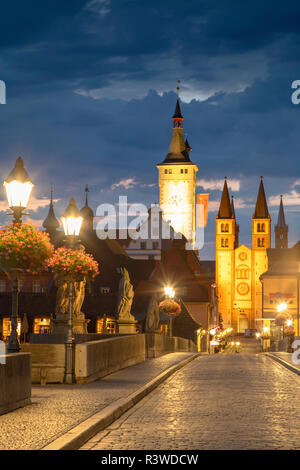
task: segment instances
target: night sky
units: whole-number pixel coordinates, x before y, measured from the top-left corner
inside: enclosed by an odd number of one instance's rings
[[[158,201],[158,176],[156,166],[167,154],[172,131],[171,118],[175,108],[177,79],[181,79],[180,90],[184,127],[193,150],[190,157],[199,167],[197,192],[210,192],[211,202],[204,249],[200,253],[201,259],[214,258],[215,217],[225,174],[235,197],[241,242],[249,245],[251,237],[251,220],[261,175],[263,175],[273,227],[277,219],[279,195],[283,194],[287,222],[290,229],[290,246],[300,239],[300,106],[292,103],[292,82],[300,78],[300,2],[295,1],[219,0],[190,1],[166,0],[93,0],[89,1],[71,0],[13,0],[1,4],[0,25],[0,79],[5,81],[7,88],[7,105],[0,105],[0,170],[1,182],[7,176],[18,156],[22,156],[35,185],[30,207],[32,220],[39,224],[46,215],[51,182],[54,187],[56,216],[60,216],[70,197],[74,195],[80,208],[84,202],[84,187],[87,182],[90,188],[90,204],[94,209],[103,202],[117,203],[119,195],[127,195],[129,203],[142,202],[148,206]],[[7,220],[5,195],[2,189],[0,196],[1,221]]]

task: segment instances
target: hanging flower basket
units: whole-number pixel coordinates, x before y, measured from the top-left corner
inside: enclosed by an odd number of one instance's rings
[[[283,312],[280,312],[276,314],[275,318],[275,322],[276,326],[283,326],[287,319],[288,319],[288,315],[287,314]]]
[[[76,281],[81,281],[85,279],[90,280],[99,274],[98,265],[91,254],[87,254],[83,247],[79,250],[74,250],[65,247],[61,247],[56,250],[50,260],[49,265],[53,270],[59,280]]]
[[[160,302],[159,307],[160,312],[170,316],[178,316],[181,312],[181,307],[178,303],[173,300],[169,299],[167,299]]]
[[[284,330],[284,335],[287,336],[293,337],[295,335],[295,331],[293,327],[285,327]]]
[[[17,269],[32,272],[40,271],[48,268],[48,261],[53,253],[53,248],[47,233],[43,232],[29,224],[14,224],[4,226],[4,228],[0,230],[0,265],[5,271],[9,271]]]
[[[271,339],[271,335],[261,335],[260,338],[264,340],[270,340]]]

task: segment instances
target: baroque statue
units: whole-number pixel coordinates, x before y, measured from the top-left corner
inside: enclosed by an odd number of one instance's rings
[[[135,319],[131,314],[131,308],[134,296],[133,286],[130,281],[129,273],[125,267],[120,267],[119,271],[122,276],[119,283],[118,296],[118,304],[117,306],[118,320],[129,320],[131,321]]]
[[[156,332],[160,331],[159,326],[160,328],[160,321],[159,306],[157,294],[153,294],[150,300],[147,311],[146,322],[145,328],[146,332]]]

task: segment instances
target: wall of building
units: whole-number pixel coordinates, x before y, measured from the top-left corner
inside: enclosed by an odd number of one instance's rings
[[[5,357],[6,363],[4,364],[0,364],[0,415],[31,403],[31,385],[32,381],[31,376],[31,355],[24,353],[17,353],[15,354],[10,354]]]

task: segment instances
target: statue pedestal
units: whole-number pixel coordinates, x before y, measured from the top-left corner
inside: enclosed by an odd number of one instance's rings
[[[129,320],[119,320],[117,321],[118,329],[118,333],[121,334],[137,334],[137,330],[136,326],[138,322],[136,320],[132,320],[128,319]]]
[[[73,334],[86,334],[88,333],[87,328],[87,326],[90,320],[86,320],[84,315],[83,313],[75,317],[73,317]],[[53,333],[56,334],[66,334],[67,332],[68,324],[68,320],[66,315],[59,315],[54,319],[52,320],[54,328],[53,329]]]

